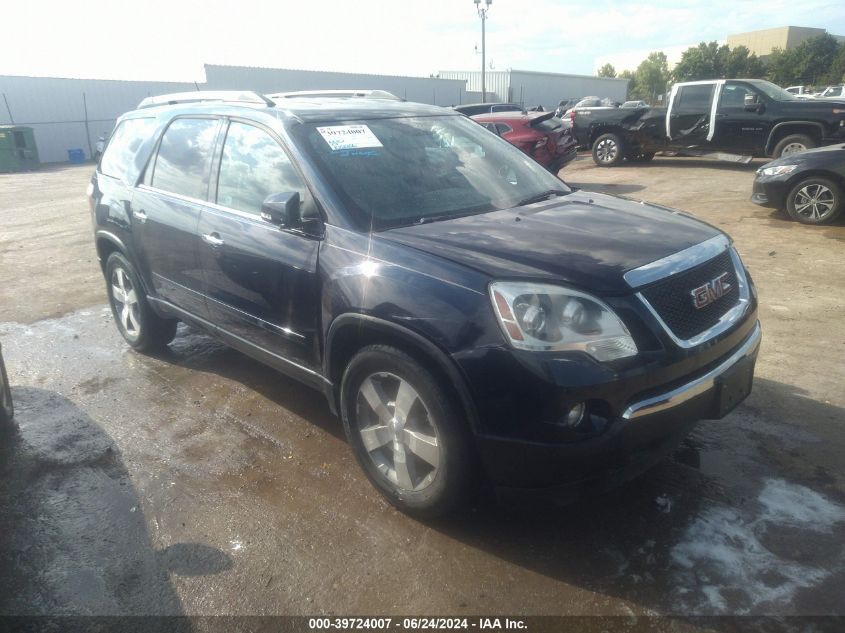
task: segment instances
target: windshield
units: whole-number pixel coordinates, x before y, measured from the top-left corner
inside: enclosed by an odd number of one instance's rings
[[[304,126],[297,131],[300,146],[307,152],[340,195],[361,230],[379,230],[437,219],[444,219],[514,207],[521,201],[549,190],[570,191],[566,185],[516,148],[476,123],[462,116],[434,116],[313,124]]]
[[[747,82],[772,99],[778,101],[790,101],[797,100],[796,96],[784,89],[770,82],[762,80],[756,80]]]

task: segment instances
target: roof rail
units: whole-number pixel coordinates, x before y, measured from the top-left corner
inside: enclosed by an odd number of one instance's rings
[[[147,97],[138,104],[138,109],[167,105],[213,101],[262,104],[269,106],[274,106],[275,102],[260,93],[252,91],[196,91],[176,93]]]
[[[405,100],[387,91],[381,90],[315,90],[313,91],[279,92],[268,95],[270,98],[277,99],[300,98],[365,98],[403,101]]]

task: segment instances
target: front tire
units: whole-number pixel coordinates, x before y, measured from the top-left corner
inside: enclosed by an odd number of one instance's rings
[[[374,486],[397,508],[414,516],[433,517],[455,510],[468,496],[471,476],[468,430],[450,391],[425,368],[404,352],[388,346],[377,345],[364,348],[353,357],[344,374],[341,385],[341,413],[346,434],[359,463]]]
[[[787,211],[792,219],[805,224],[817,225],[830,223],[840,216],[845,205],[845,197],[841,186],[837,183],[826,178],[812,177],[801,181],[792,188],[787,197]]]
[[[149,352],[164,349],[175,337],[178,321],[174,319],[165,319],[156,314],[152,309],[134,267],[121,253],[115,252],[109,256],[106,266],[107,291],[110,305],[115,322],[121,334],[130,346],[138,351]]]
[[[624,158],[625,154],[622,142],[618,135],[611,133],[607,133],[598,137],[593,144],[592,151],[592,156],[596,165],[603,167],[610,167],[620,164]]]
[[[802,134],[793,134],[785,137],[778,142],[773,151],[773,157],[778,158],[802,152],[817,146],[814,140],[809,136]]]

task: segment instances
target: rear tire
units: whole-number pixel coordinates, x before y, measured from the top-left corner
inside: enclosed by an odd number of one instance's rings
[[[830,223],[840,216],[845,205],[845,195],[840,184],[828,179],[817,177],[811,177],[801,181],[794,186],[787,196],[787,211],[791,218],[804,224],[818,225]]]
[[[429,518],[453,511],[465,501],[471,488],[471,465],[468,428],[450,390],[418,362],[400,350],[383,345],[365,347],[352,358],[342,377],[340,406],[345,432],[360,465],[371,482],[390,503],[408,514]]]
[[[625,155],[624,147],[622,141],[618,135],[611,133],[606,133],[598,137],[593,144],[592,149],[592,156],[596,165],[603,167],[608,167],[615,166],[621,163]]]
[[[817,146],[815,141],[809,136],[802,134],[793,134],[785,137],[778,142],[774,149],[772,156],[777,159],[781,157],[815,148]]]
[[[123,254],[116,252],[109,256],[106,266],[106,282],[109,301],[114,319],[120,333],[131,347],[142,352],[149,352],[163,349],[174,339],[178,322],[174,319],[165,319],[156,314],[150,306],[138,275],[132,265]]]

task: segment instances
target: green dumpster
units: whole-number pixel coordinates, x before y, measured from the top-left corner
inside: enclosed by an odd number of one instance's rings
[[[16,172],[37,169],[40,164],[33,129],[29,127],[12,125],[0,125],[0,173],[9,172]]]

